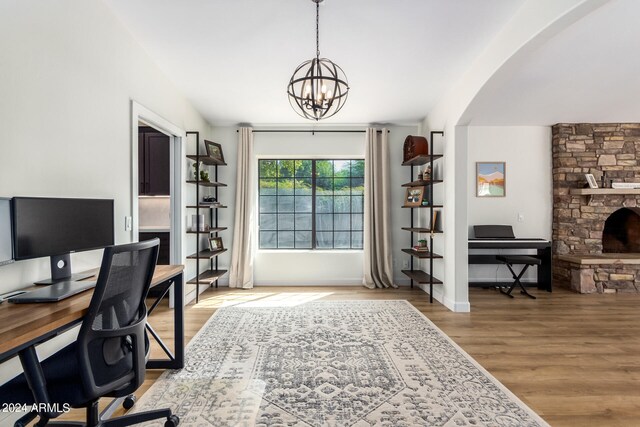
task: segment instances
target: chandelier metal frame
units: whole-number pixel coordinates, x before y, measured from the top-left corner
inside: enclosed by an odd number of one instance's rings
[[[294,72],[290,80],[287,90],[290,104],[296,113],[305,118],[316,121],[333,116],[344,106],[350,88],[345,74],[342,68],[327,58],[320,58],[319,39],[319,3],[324,0],[310,0],[316,4],[316,57],[299,65]]]

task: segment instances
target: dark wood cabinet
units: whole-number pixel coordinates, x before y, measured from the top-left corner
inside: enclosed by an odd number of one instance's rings
[[[139,195],[170,195],[170,142],[168,136],[150,127],[139,127],[138,154]]]
[[[158,260],[157,265],[170,265],[170,232],[139,232],[139,241],[152,240],[150,239],[159,238],[160,242],[159,247]]]

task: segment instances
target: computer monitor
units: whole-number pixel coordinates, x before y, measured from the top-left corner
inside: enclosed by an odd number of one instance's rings
[[[50,257],[51,265],[51,278],[37,284],[50,284],[65,280],[80,280],[88,275],[71,275],[70,253],[103,248],[114,244],[114,201],[103,199],[31,198],[33,197],[14,197],[12,203],[14,248],[13,252],[15,261],[44,257]]]
[[[14,261],[13,258],[13,247],[11,221],[11,206],[10,199],[4,198],[0,198],[0,266],[8,264]]]

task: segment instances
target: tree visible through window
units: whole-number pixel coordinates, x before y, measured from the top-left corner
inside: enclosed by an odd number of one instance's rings
[[[259,164],[259,248],[264,249],[361,249],[363,244],[364,168],[364,160],[273,160],[260,159]]]

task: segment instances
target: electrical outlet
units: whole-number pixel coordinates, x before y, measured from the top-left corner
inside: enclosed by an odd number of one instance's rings
[[[125,231],[132,231],[132,217],[130,216],[126,216],[125,219]]]
[[[408,269],[409,267],[409,261],[407,260],[403,260],[402,267],[403,265],[403,269]]]
[[[525,217],[523,213],[518,213],[517,218],[518,222],[524,222]]]

